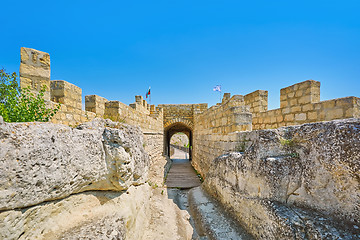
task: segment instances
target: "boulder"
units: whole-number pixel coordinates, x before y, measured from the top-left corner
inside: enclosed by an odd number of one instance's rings
[[[130,186],[144,183],[147,178],[149,159],[143,148],[143,136],[141,130],[137,127],[112,122],[108,120],[95,119],[94,121],[73,128],[63,125],[48,123],[4,123],[0,125],[0,210],[4,210],[27,207],[47,201],[64,198],[74,193],[92,190],[109,190],[120,191],[128,189]]]
[[[189,222],[189,214],[184,210],[180,210],[174,202],[167,197],[166,189],[154,188],[145,183],[140,186],[131,186],[128,190],[120,192],[108,191],[91,191],[84,193],[80,193],[69,196],[63,199],[43,203],[32,207],[5,211],[0,213],[0,239],[14,240],[17,239],[21,240],[32,239],[44,240],[53,239],[69,240],[74,239],[113,239],[142,240],[154,239],[163,240],[172,239],[176,240],[191,239],[193,230]]]
[[[144,233],[143,226],[149,222],[151,216],[149,203],[152,193],[151,189],[148,185],[136,186],[132,186],[126,192],[102,191],[92,191],[72,195],[63,199],[44,203],[33,207],[26,208],[19,210],[11,210],[0,213],[0,239],[17,239],[21,240],[30,239],[37,239],[41,240],[54,239],[141,239]]]
[[[360,236],[359,226],[360,212],[360,187],[360,119],[349,119],[307,124],[270,130],[260,130],[244,133],[245,137],[249,139],[249,146],[243,153],[235,152],[226,154],[213,160],[204,183],[205,188],[235,214],[237,218],[249,232],[259,239],[304,239],[300,236],[311,236],[323,239],[330,235],[332,239],[353,234],[354,238],[345,237],[345,239],[355,239]]]

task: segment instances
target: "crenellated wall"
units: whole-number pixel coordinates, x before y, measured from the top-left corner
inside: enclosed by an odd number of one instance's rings
[[[163,128],[163,123],[162,112],[160,109],[157,116],[152,116],[148,110],[141,105],[136,102],[130,106],[127,105],[118,101],[109,101],[105,103],[105,108],[104,117],[111,119],[114,121],[126,122],[126,123],[139,126],[144,132],[162,132]]]
[[[273,239],[284,239],[281,234],[295,235],[293,226],[298,226],[299,219],[305,227],[298,227],[301,234],[304,229],[310,229],[307,215],[300,217],[302,210],[295,214],[293,219],[289,219],[285,207],[305,207],[311,211],[338,217],[340,222],[344,220],[357,224],[360,214],[358,210],[359,150],[359,119],[353,119],[320,123],[316,122],[348,118],[360,118],[360,97],[348,97],[324,101],[320,101],[320,83],[311,79],[280,90],[280,108],[268,111],[268,91],[258,90],[244,96],[225,93],[221,103],[208,108],[207,104],[172,104],[150,105],[140,96],[135,96],[135,102],[127,105],[119,101],[112,101],[96,95],[85,96],[85,107],[82,103],[82,89],[68,82],[61,80],[50,81],[50,54],[27,48],[21,48],[20,83],[21,88],[28,87],[34,92],[39,92],[42,86],[46,88],[45,99],[51,107],[61,103],[60,109],[51,122],[68,125],[73,127],[96,118],[108,118],[117,122],[105,121],[115,134],[98,130],[95,125],[100,119],[76,129],[54,124],[52,131],[60,130],[46,138],[48,131],[38,124],[19,123],[23,131],[17,131],[20,135],[36,125],[36,133],[46,132],[34,138],[28,131],[28,138],[37,141],[43,140],[47,144],[52,144],[61,137],[65,154],[58,155],[65,161],[82,159],[85,155],[80,153],[86,148],[89,154],[100,154],[102,159],[105,155],[96,150],[96,146],[103,148],[107,140],[111,148],[120,144],[113,139],[119,137],[119,122],[140,127],[125,127],[121,128],[132,134],[137,130],[144,139],[133,138],[137,149],[144,148],[149,157],[149,182],[161,184],[170,161],[163,155],[169,153],[170,138],[174,133],[181,132],[186,133],[190,144],[189,153],[193,166],[205,179],[205,187],[227,207],[233,210],[239,221],[243,222],[249,232],[253,232],[259,239],[274,235]],[[51,177],[64,181],[64,176],[84,180],[84,190],[95,189],[100,186],[100,190],[113,189],[103,184],[100,173],[115,170],[111,168],[102,169],[106,164],[93,171],[94,164],[87,164],[70,174],[67,167],[59,176],[59,171],[51,171]],[[44,194],[50,194],[44,201],[57,199],[59,186],[57,181],[47,189],[43,188]],[[83,146],[75,144],[69,151],[68,136],[63,135],[64,131],[75,137],[74,142],[88,139],[90,143]],[[100,185],[88,184],[89,177],[87,173],[77,176],[87,168]],[[62,168],[67,164],[60,164],[56,155],[51,162]],[[42,181],[28,185],[34,188],[50,181]],[[68,181],[71,189],[79,190],[78,185],[73,185],[74,181]],[[13,156],[16,164],[29,163]],[[92,135],[97,135],[95,148],[91,144]],[[12,200],[14,196],[21,197],[9,191],[7,199]],[[10,133],[15,134],[8,126],[13,126],[6,124],[2,127]],[[135,206],[146,206],[145,201],[139,201]],[[130,180],[136,180],[141,174],[136,173]],[[16,226],[16,234],[22,235],[20,228]],[[124,150],[120,152],[126,155],[128,147],[124,145]],[[35,170],[34,177],[29,177],[34,181],[39,172]],[[118,161],[118,154],[115,150],[114,161]],[[85,128],[93,134],[84,135]],[[278,128],[290,125],[301,125],[283,128]],[[20,185],[28,182],[16,181]],[[316,221],[314,229],[319,229]],[[41,145],[34,144],[35,149]],[[19,151],[27,150],[19,147]],[[270,130],[257,130],[277,128]],[[85,156],[86,160],[92,159]]]
[[[85,110],[91,112],[95,113],[96,115],[100,117],[104,116],[105,110],[105,103],[109,101],[105,98],[101,97],[97,95],[88,95],[86,96],[85,97]]]
[[[360,99],[356,97],[348,97],[324,101],[320,101],[320,83],[313,80],[306,81],[281,89],[280,94],[280,108],[268,111],[268,91],[258,90],[244,96],[238,95],[231,97],[230,93],[225,93],[222,102],[208,109],[208,104],[170,104],[150,105],[140,96],[135,96],[135,102],[127,105],[119,101],[111,101],[96,95],[85,96],[85,106],[82,105],[82,89],[63,80],[50,81],[50,57],[48,53],[26,48],[21,48],[20,83],[21,87],[29,87],[35,92],[39,91],[42,85],[46,86],[45,98],[51,105],[62,104],[60,110],[53,118],[51,122],[75,126],[81,123],[92,120],[96,117],[105,118],[137,126],[142,129],[147,143],[153,147],[147,150],[159,153],[161,148],[166,156],[169,152],[169,142],[172,135],[178,132],[186,133],[190,141],[190,157],[194,157],[192,163],[199,172],[206,176],[209,160],[235,148],[241,148],[242,140],[235,136],[237,132],[271,128],[337,119],[352,118],[360,117]],[[165,163],[163,159],[152,160]]]
[[[39,92],[42,86],[46,86],[46,91],[44,95],[44,100],[50,100],[50,56],[48,53],[40,51],[33,49],[21,47],[21,52],[20,75],[20,88],[30,87],[33,92]]]
[[[360,117],[360,99],[357,97],[348,97],[335,99],[324,101],[320,101],[320,82],[312,80],[307,80],[282,89],[280,92],[280,108],[271,110],[267,110],[268,103],[267,99],[268,95],[268,91],[258,90],[245,96],[246,105],[250,105],[250,111],[253,115],[253,129],[270,129],[284,126],[297,125],[307,123],[333,120],[338,119],[355,118]]]
[[[250,111],[251,113],[255,113],[264,112],[268,110],[268,91],[261,90],[257,90],[244,96],[245,104],[250,107]]]
[[[245,105],[244,97],[240,95],[235,95],[230,98],[230,94],[225,94],[222,104],[217,105],[210,108],[201,113],[194,115],[194,122],[193,145],[193,159],[192,164],[195,168],[202,176],[206,177],[206,173],[208,172],[211,160],[228,151],[233,151],[236,147],[239,141],[236,133],[240,131],[251,131],[252,127],[251,124],[252,116],[249,111],[249,107]]]
[[[85,122],[92,121],[95,117],[106,118],[117,121],[140,127],[144,135],[144,145],[150,157],[150,166],[151,172],[157,174],[151,174],[152,181],[162,183],[164,172],[164,167],[167,163],[166,159],[163,155],[163,114],[161,109],[149,104],[140,96],[135,96],[135,102],[129,106],[118,101],[109,101],[102,97],[95,95],[85,96],[85,107],[82,103],[82,89],[75,85],[63,80],[54,80],[50,81],[50,54],[29,48],[21,48],[20,83],[21,88],[28,87],[35,93],[40,91],[41,86],[46,86],[45,99],[50,106],[55,106],[61,102],[61,107],[51,121],[55,123],[63,124],[74,127]]]
[[[61,103],[61,108],[52,120],[52,122],[75,126],[81,123],[93,120],[95,117],[108,118],[141,127],[144,132],[162,132],[163,127],[162,118],[162,113],[161,109],[155,109],[155,105],[151,108],[149,104],[140,96],[135,97],[136,102],[128,106],[118,101],[109,101],[102,97],[95,95],[85,96],[85,111],[83,110],[82,97],[82,89],[70,83],[63,80],[54,80],[50,81],[50,54],[29,48],[21,48],[20,83],[21,88],[30,87],[33,92],[39,92],[41,86],[46,86],[45,100],[50,100],[50,105],[56,105],[56,103]]]

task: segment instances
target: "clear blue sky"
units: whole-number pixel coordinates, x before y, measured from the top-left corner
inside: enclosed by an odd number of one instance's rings
[[[19,71],[20,47],[30,47],[50,53],[51,59],[51,79],[68,81],[82,88],[83,95],[96,94],[111,100],[118,100],[128,104],[134,102],[134,95],[144,95],[151,84],[153,104],[170,103],[208,103],[210,107],[218,101],[219,95],[211,90],[215,85],[221,84],[224,92],[244,95],[258,89],[269,90],[269,109],[279,107],[279,93],[281,88],[309,79],[321,81],[321,100],[350,96],[360,96],[360,1],[305,0],[297,1],[240,1],[212,0],[200,1],[193,0],[141,1],[19,1],[6,0],[1,2],[0,24],[1,28],[1,38],[0,67],[4,67],[8,72]]]

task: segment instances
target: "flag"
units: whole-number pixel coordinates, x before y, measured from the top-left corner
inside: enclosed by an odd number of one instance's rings
[[[146,97],[147,99],[150,94],[150,91],[151,87],[150,86],[146,94]]]
[[[221,85],[216,85],[213,89],[213,91],[217,91],[221,92]]]

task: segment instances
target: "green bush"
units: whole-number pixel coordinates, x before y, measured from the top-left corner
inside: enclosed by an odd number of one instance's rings
[[[30,91],[30,87],[22,89],[19,86],[16,73],[8,74],[2,68],[0,71],[0,114],[6,122],[34,122],[32,121],[46,122],[50,120],[56,113],[60,107],[59,103],[55,108],[51,108],[47,107],[44,98],[44,94],[46,90],[46,86],[43,86],[38,94],[35,94]]]

